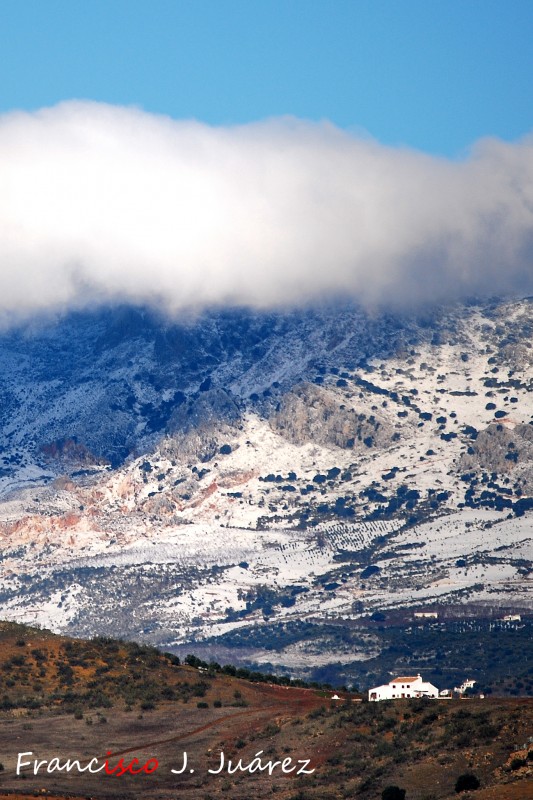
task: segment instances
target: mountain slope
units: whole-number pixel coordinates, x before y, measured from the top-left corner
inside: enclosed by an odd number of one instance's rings
[[[422,317],[369,314],[350,306],[333,306],[288,313],[215,312],[176,325],[133,308],[87,314],[5,334],[2,343],[2,494],[0,516],[3,567],[0,614],[83,635],[109,631],[171,646],[277,620],[356,619],[377,612],[467,604],[485,615],[490,608],[531,611],[531,541],[529,511],[533,506],[533,385],[532,358],[533,302],[526,300],[436,309]],[[376,645],[369,642],[356,657],[371,658]]]

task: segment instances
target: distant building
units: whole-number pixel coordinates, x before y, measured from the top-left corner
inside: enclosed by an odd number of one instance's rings
[[[438,698],[439,694],[439,690],[431,684],[423,681],[419,673],[417,676],[398,677],[393,679],[387,684],[370,689],[368,697],[369,701],[378,701],[390,699],[413,698],[427,697],[430,698]]]
[[[509,622],[513,622],[515,621],[520,622],[521,620],[521,615],[519,614],[511,614],[504,616],[501,621]]]
[[[438,613],[436,612],[414,612],[414,618],[417,619],[438,619]]]
[[[454,687],[454,692],[461,694],[461,695],[465,693],[467,689],[472,689],[477,681],[470,679],[469,680],[465,680],[461,685],[460,687]]]

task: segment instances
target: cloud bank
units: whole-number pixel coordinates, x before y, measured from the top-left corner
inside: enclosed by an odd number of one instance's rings
[[[171,312],[224,304],[264,308],[305,303],[341,295],[372,305],[441,302],[470,296],[533,292],[533,137],[513,144],[487,139],[476,144],[467,160],[454,162],[357,138],[332,126],[284,118],[235,127],[212,127],[196,122],[171,120],[132,109],[85,102],[70,102],[34,113],[13,113],[0,117],[0,313],[5,317],[114,301],[152,304]]]

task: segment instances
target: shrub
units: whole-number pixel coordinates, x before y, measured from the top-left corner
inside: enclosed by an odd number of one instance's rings
[[[364,569],[361,573],[360,577],[363,579],[379,574],[381,572],[381,568],[376,565],[370,565]],[[376,612],[379,613],[381,612]]]
[[[43,651],[38,648],[36,648],[31,650],[31,654],[37,662],[42,662],[47,660],[47,655]]]
[[[180,661],[179,657],[171,653],[163,653],[163,656],[173,665],[178,666],[180,665]]]
[[[406,790],[402,789],[395,785],[390,785],[383,790],[381,796],[382,800],[405,800],[406,794]]]
[[[480,781],[474,774],[470,773],[464,773],[458,777],[455,786],[455,792],[458,793],[465,791],[474,790],[478,789],[480,785]]]

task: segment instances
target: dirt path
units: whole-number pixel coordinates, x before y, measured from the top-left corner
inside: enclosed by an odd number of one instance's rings
[[[277,704],[272,706],[252,709],[222,716],[203,725],[193,729],[185,733],[181,733],[168,738],[150,741],[122,750],[106,754],[106,756],[99,756],[98,760],[103,761],[107,758],[119,757],[133,752],[144,751],[158,746],[180,741],[187,739],[225,722],[246,716],[256,715],[260,715],[264,712],[273,711],[277,709],[279,711],[286,709],[285,705]]]
[[[312,690],[300,691],[297,697],[286,696],[281,687],[273,687],[270,691],[262,687],[255,687],[261,693],[276,696],[277,702],[270,705],[248,709],[244,711],[224,715],[186,732],[162,739],[153,740],[141,743],[134,746],[112,752],[107,752],[105,756],[98,756],[99,761],[103,761],[107,758],[121,757],[130,753],[148,750],[163,745],[185,740],[221,724],[247,716],[254,716],[259,717],[265,714],[269,717],[281,712],[296,714],[305,713],[317,705],[324,703],[324,698],[318,697]]]

